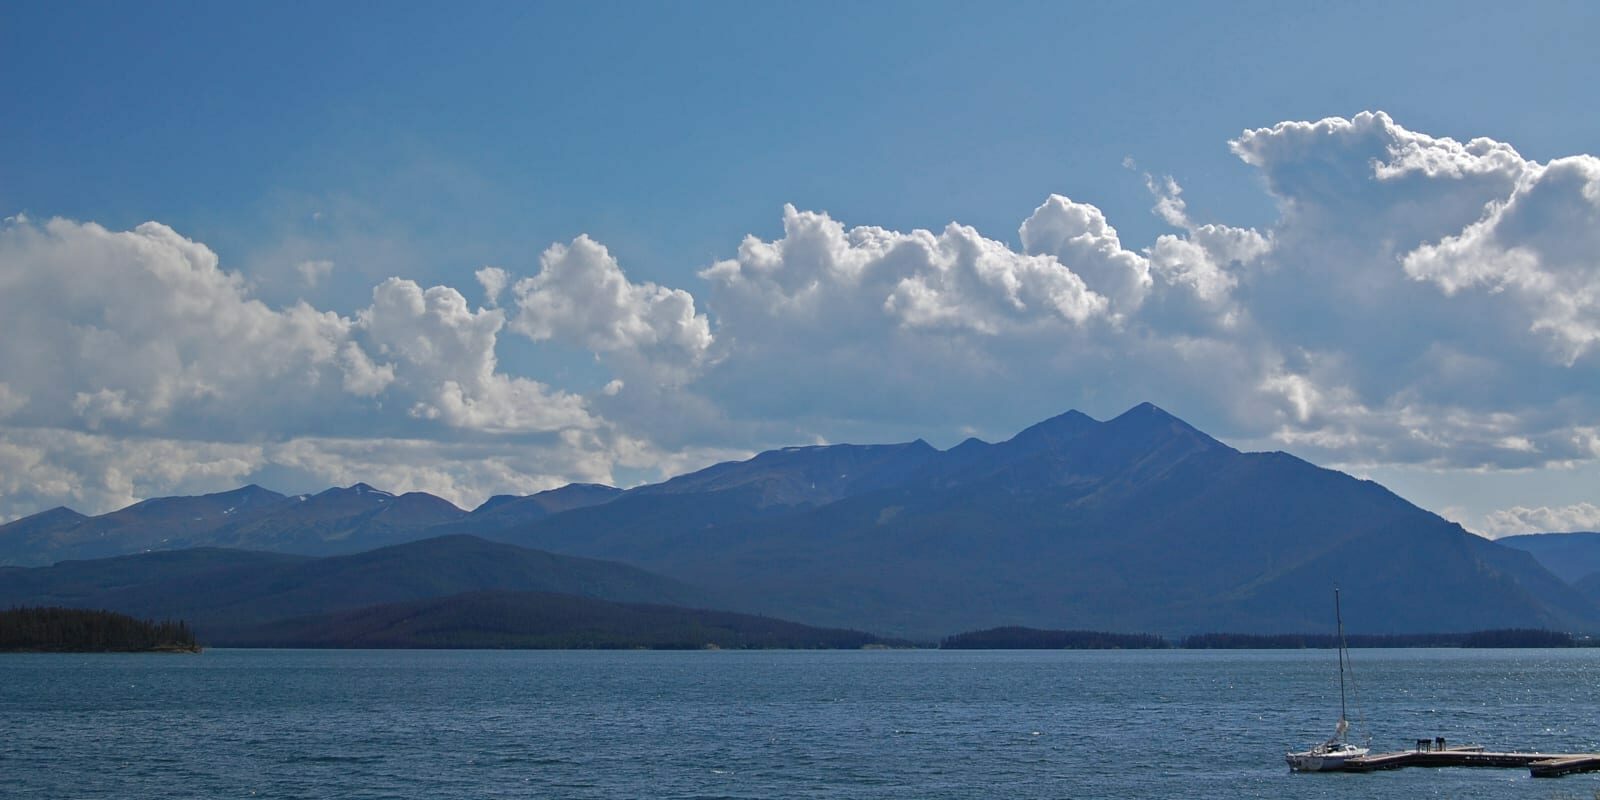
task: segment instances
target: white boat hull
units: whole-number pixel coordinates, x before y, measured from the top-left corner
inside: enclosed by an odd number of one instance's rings
[[[1319,752],[1315,750],[1297,753],[1286,753],[1286,760],[1292,771],[1307,772],[1336,771],[1343,769],[1346,762],[1351,759],[1365,756],[1370,752],[1368,748],[1351,747],[1334,752]]]

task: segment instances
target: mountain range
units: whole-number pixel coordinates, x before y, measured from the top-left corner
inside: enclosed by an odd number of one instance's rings
[[[31,565],[128,553],[221,547],[338,557],[423,539],[509,543],[520,549],[624,564],[696,594],[684,600],[823,625],[926,639],[999,625],[1162,633],[1319,631],[1329,626],[1332,587],[1341,586],[1350,629],[1370,633],[1446,632],[1508,627],[1600,630],[1596,603],[1523,549],[1485,540],[1368,482],[1277,452],[1241,453],[1148,403],[1105,421],[1068,411],[996,444],[972,439],[944,451],[923,442],[783,448],[629,490],[578,484],[528,497],[495,497],[469,512],[426,494],[391,495],[363,485],[289,497],[253,486],[215,495],[151,500],[95,518],[59,508],[0,526],[0,563]],[[282,585],[308,587],[280,598],[250,600],[271,615],[276,604],[308,614],[351,610],[302,600],[337,591],[300,573],[306,563],[278,562]],[[549,591],[468,577],[435,594],[372,599],[372,605],[484,590]],[[283,555],[206,552],[219,560],[284,559]],[[0,603],[17,594],[4,589],[22,573],[0,570]],[[192,581],[173,578],[171,609]],[[607,597],[625,602],[675,602],[667,599]],[[165,551],[140,557],[184,559]]]
[[[791,448],[620,495],[608,503],[567,511],[497,535],[551,551],[620,560],[730,594],[745,608],[820,624],[858,627],[916,637],[1001,625],[1173,633],[1215,630],[1259,632],[1320,630],[1328,626],[1333,586],[1343,586],[1347,619],[1368,633],[1446,631],[1519,626],[1587,629],[1595,624],[1595,605],[1524,553],[1489,542],[1368,482],[1279,453],[1241,453],[1146,403],[1103,423],[1075,411],[1046,420],[999,444],[970,440],[943,452],[923,444]],[[801,490],[814,480],[819,489],[815,501]]]
[[[418,532],[467,516],[467,512],[434,495],[414,492],[396,496],[359,482],[347,488],[332,488],[316,494],[288,496],[254,485],[202,496],[153,498],[101,516],[87,517],[65,508],[53,509],[0,527],[0,564],[37,565],[60,561],[195,547],[230,547],[319,555],[355,552],[423,537]]]

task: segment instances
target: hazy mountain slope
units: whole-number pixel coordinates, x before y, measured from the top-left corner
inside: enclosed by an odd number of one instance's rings
[[[1500,544],[1530,553],[1544,567],[1564,580],[1574,583],[1600,572],[1600,532],[1572,532],[1568,533],[1539,533],[1506,537],[1496,540]]]
[[[329,489],[316,495],[293,498],[272,513],[182,540],[185,545],[242,548],[316,555],[348,554],[426,537],[426,530],[463,519],[468,514],[445,500],[419,491],[396,496],[359,482],[351,487]]]
[[[623,489],[599,484],[570,484],[559,488],[526,496],[497,495],[484,502],[452,528],[456,530],[480,534],[521,526],[557,513],[607,503],[623,494]]]
[[[0,567],[0,606],[35,605],[109,609],[149,617],[143,610],[151,606],[141,598],[151,592],[180,594],[207,585],[224,585],[265,572],[310,561],[306,556],[207,548],[195,548],[89,560],[62,561],[48,567]],[[184,602],[185,608],[200,607],[208,598],[198,596]]]
[[[22,537],[44,532],[70,529],[91,518],[65,506],[59,506],[54,508],[0,525],[0,543],[11,537]]]
[[[185,550],[1,572],[0,602],[104,608],[147,618],[181,617],[191,621],[199,633],[216,634],[267,621],[459,593],[486,590],[547,591],[619,601],[703,606],[715,604],[713,597],[679,582],[624,565],[551,554],[465,536],[449,536],[398,545],[358,554],[317,559],[283,555],[220,550]]]
[[[17,564],[34,565],[58,546],[52,539],[86,522],[91,518],[67,507],[56,507],[30,516],[18,519],[0,526],[0,565]]]
[[[825,504],[855,494],[903,484],[941,453],[923,441],[919,440],[910,443],[887,445],[834,445],[786,448],[762,453],[746,461],[723,463],[657,484],[640,487],[629,492],[629,496],[704,494],[738,490],[750,494],[757,507]]]
[[[412,492],[398,497],[360,482],[350,487],[329,489],[314,495],[285,496],[253,485],[226,492],[200,496],[155,498],[97,517],[85,517],[67,509],[57,509],[0,526],[0,564],[42,565],[68,559],[99,558],[140,552],[197,547],[221,547],[322,555],[358,552],[376,547],[429,537],[428,531],[466,518],[466,512],[433,495]]]
[[[198,496],[153,498],[101,516],[87,518],[54,510],[0,526],[0,564],[41,565],[67,559],[95,558],[182,546],[224,526],[251,520],[272,512],[288,501],[283,495],[251,484],[231,491]]]
[[[623,490],[609,485],[585,483],[575,483],[525,496],[507,495],[495,495],[471,512],[475,515],[498,513],[505,507],[516,506],[536,508],[544,515],[599,504],[616,498]]]
[[[1586,577],[1582,578],[1575,582],[1574,587],[1581,594],[1592,602],[1600,604],[1600,573],[1592,573]]]
[[[884,640],[858,631],[820,629],[766,617],[648,604],[624,604],[571,595],[537,592],[480,592],[406,602],[274,623],[212,637],[209,644],[259,646],[407,648],[625,648],[689,649],[716,648],[858,648]]]
[[[766,496],[760,486],[742,486],[708,493],[628,494],[606,504],[555,514],[526,525],[485,535],[526,546],[576,554],[603,552],[619,554],[614,560],[637,564],[670,562],[686,545],[697,550],[711,548],[711,538],[739,530],[731,526],[742,521],[776,519],[795,512],[791,506],[766,506]]]

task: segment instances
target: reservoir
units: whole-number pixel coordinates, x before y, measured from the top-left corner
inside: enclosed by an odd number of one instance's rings
[[[1289,774],[1282,756],[1328,737],[1339,710],[1333,651],[337,651],[212,649],[201,655],[0,655],[0,793],[9,798],[267,797],[368,798],[880,798],[1259,797],[1263,798],[1594,797],[1600,774],[1533,780],[1525,770],[1447,768],[1362,774]],[[1408,748],[1419,737],[1543,752],[1600,752],[1600,650],[1354,649],[1356,695],[1375,751]]]

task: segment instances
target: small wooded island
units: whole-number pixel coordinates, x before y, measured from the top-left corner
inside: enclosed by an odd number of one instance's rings
[[[1147,634],[1122,634],[1099,631],[1071,630],[1045,630],[1016,626],[1008,626],[947,636],[939,644],[940,649],[1162,649],[1170,647],[1169,643],[1158,636]]]
[[[42,607],[24,607],[0,611],[0,652],[172,652],[199,653],[201,649],[188,625],[182,621],[151,622],[108,611]]]

